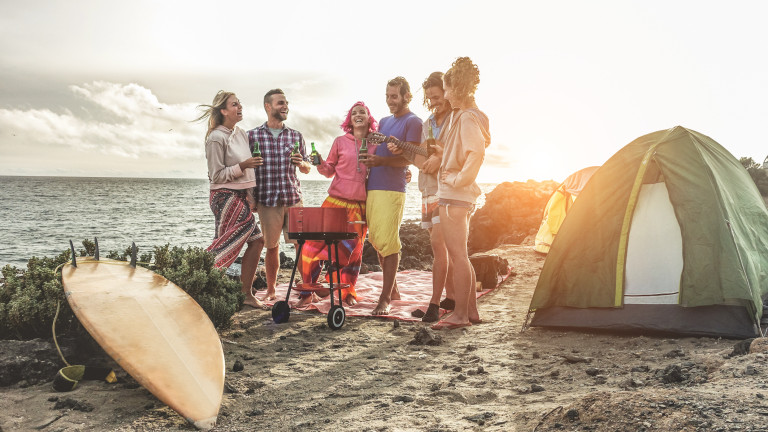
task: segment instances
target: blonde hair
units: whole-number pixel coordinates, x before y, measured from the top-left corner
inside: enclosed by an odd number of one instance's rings
[[[221,110],[226,108],[226,104],[229,97],[235,95],[235,93],[221,90],[215,96],[211,105],[201,104],[196,107],[203,110],[203,114],[193,121],[201,121],[208,118],[208,129],[206,133],[206,139],[214,129],[223,123],[223,117]]]
[[[468,103],[474,104],[474,95],[480,80],[478,67],[473,63],[469,57],[459,57],[454,62],[449,70],[445,74],[443,78],[446,84],[452,88],[454,96],[461,101]]]

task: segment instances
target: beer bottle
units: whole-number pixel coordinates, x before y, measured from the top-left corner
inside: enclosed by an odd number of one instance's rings
[[[261,157],[261,154],[258,141],[254,141],[254,146],[252,154],[253,157]]]
[[[435,140],[433,134],[433,130],[431,122],[431,120],[428,127],[428,136],[426,142],[427,155],[432,155],[434,152],[434,148]]]
[[[292,154],[299,154],[299,141],[296,141],[294,147],[292,151]]]
[[[362,143],[360,148],[358,157],[359,161],[365,158],[363,155],[367,155],[368,151],[366,138],[362,138]]]
[[[312,162],[313,165],[320,165],[321,163],[320,156],[315,147],[315,145],[313,141],[311,144],[312,150],[311,154]]]

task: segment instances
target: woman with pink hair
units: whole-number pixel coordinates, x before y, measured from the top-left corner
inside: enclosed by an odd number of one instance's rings
[[[378,124],[371,114],[369,108],[362,102],[356,102],[348,112],[344,121],[340,126],[345,133],[334,140],[327,158],[317,166],[318,171],[326,177],[333,179],[328,191],[329,195],[321,206],[328,208],[345,208],[347,213],[347,221],[365,221],[367,166],[359,160],[362,142],[370,133],[378,131]],[[364,224],[354,224],[358,236],[352,239],[340,241],[339,248],[340,282],[334,279],[334,283],[349,284],[342,291],[342,297],[349,306],[357,304],[357,295],[355,288],[361,265],[363,248],[368,226]],[[320,241],[306,241],[302,249],[300,271],[304,283],[316,283],[321,272],[320,260],[328,260],[327,245]],[[300,300],[297,307],[317,299],[308,292],[299,292]],[[367,153],[373,153],[376,146],[368,145]],[[328,272],[325,280],[330,278],[330,273],[335,277],[336,272]],[[325,291],[318,294],[327,295]]]

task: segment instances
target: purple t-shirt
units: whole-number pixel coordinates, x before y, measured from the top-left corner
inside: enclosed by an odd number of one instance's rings
[[[414,113],[410,112],[400,117],[389,116],[382,119],[379,123],[379,132],[387,136],[392,136],[402,141],[420,143],[423,123],[421,119]],[[406,183],[405,174],[407,167],[378,166],[370,168],[367,190],[383,190],[405,192],[406,188]],[[386,144],[380,144],[375,151],[376,156],[385,156],[389,157],[394,156],[388,149]]]

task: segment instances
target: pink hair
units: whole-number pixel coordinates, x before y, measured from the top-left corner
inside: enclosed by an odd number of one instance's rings
[[[358,101],[350,108],[343,123],[340,126],[344,132],[348,133],[352,132],[353,128],[351,124],[351,111],[357,106],[362,106],[366,111],[368,115],[369,127],[369,132],[376,132],[378,129],[378,123],[371,114],[369,109],[362,101]]]

